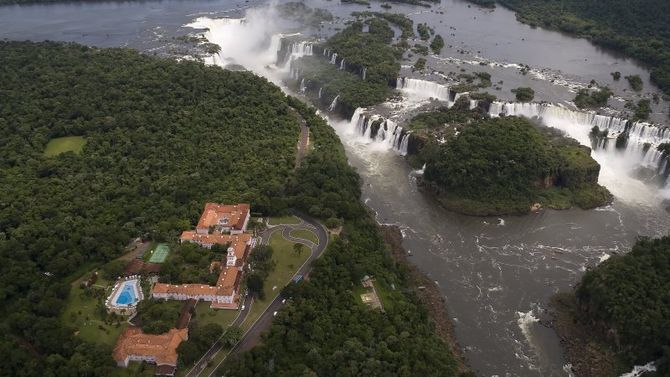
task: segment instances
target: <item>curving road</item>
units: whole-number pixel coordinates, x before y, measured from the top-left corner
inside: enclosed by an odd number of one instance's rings
[[[293,213],[303,221],[298,224],[285,224],[270,226],[260,234],[261,242],[268,245],[271,237],[276,232],[281,231],[283,237],[291,242],[304,244],[312,251],[309,257],[293,276],[293,278],[298,275],[306,276],[309,272],[314,261],[321,256],[328,243],[328,234],[324,226],[315,220],[295,210]],[[256,321],[247,331],[242,338],[228,353],[225,357],[208,376],[214,376],[217,370],[230,354],[247,351],[261,342],[261,334],[270,328],[274,317],[273,313],[279,310],[283,304],[281,295],[278,295]],[[219,352],[223,351],[223,344],[218,340],[189,371],[186,377],[196,377],[202,375],[207,365]],[[240,311],[237,317],[230,326],[240,326],[246,319],[253,303],[253,298],[245,295],[243,303],[244,310]],[[290,236],[290,231],[304,228],[313,232],[318,236],[318,243],[314,245],[312,241]]]

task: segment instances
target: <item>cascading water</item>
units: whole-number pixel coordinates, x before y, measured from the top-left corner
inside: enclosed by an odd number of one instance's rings
[[[643,122],[632,122],[618,117],[598,115],[593,112],[571,110],[559,105],[544,103],[508,103],[495,101],[489,106],[489,114],[493,117],[504,115],[536,118],[549,127],[556,128],[564,132],[570,137],[575,139],[583,145],[592,147],[590,134],[593,127],[597,126],[600,131],[607,131],[608,138],[615,138],[622,134],[626,140],[617,148],[615,140],[600,143],[601,148],[593,148],[592,156],[601,165],[600,183],[606,186],[618,198],[641,204],[640,200],[666,195],[670,188],[667,177],[660,194],[635,179],[622,179],[637,176],[640,168],[663,173],[667,162],[657,148],[658,144],[670,142],[670,129],[656,126]]]
[[[336,64],[337,57],[338,55],[337,53],[333,53],[331,56],[330,63],[334,65]]]
[[[337,95],[333,100],[330,105],[329,107],[329,111],[333,112],[337,105],[337,101],[339,97],[339,95]]]
[[[407,153],[410,133],[403,130],[401,126],[389,119],[385,119],[378,115],[366,115],[363,108],[357,108],[354,113],[349,124],[352,133],[360,137],[363,142],[368,143],[373,143],[382,149],[389,150],[393,150],[404,157]]]
[[[396,89],[400,90],[404,93],[408,95],[410,99],[419,100],[436,99],[436,100],[448,102],[449,100],[449,87],[431,81],[409,78],[401,78],[403,77],[397,79],[396,85]]]
[[[367,68],[363,68],[362,73],[362,80],[366,80],[367,70]]]
[[[455,321],[456,335],[466,348],[472,365],[483,369],[481,375],[507,374],[527,377],[556,375],[554,364],[561,365],[560,352],[552,348],[551,336],[538,337],[544,327],[534,324],[535,337],[547,342],[527,344],[517,325],[515,314],[519,311],[526,311],[531,302],[541,302],[558,289],[569,289],[575,278],[603,252],[622,252],[637,234],[651,235],[668,232],[667,215],[657,204],[642,207],[616,201],[611,208],[594,211],[550,211],[531,218],[510,217],[505,226],[493,227],[486,222],[448,214],[416,192],[416,186],[407,179],[407,166],[391,154],[368,153],[376,147],[401,149],[408,134],[388,119],[362,144],[363,136],[355,129],[363,110],[359,110],[350,123],[329,117],[329,122],[338,132],[348,152],[350,163],[358,169],[366,184],[362,186],[363,196],[379,222],[397,224],[403,231],[403,246],[414,251],[412,260],[441,286],[442,292],[448,297]],[[289,72],[283,72],[271,66],[277,62],[277,48],[266,54],[268,36],[282,31],[272,27],[273,13],[250,11],[248,25],[219,19],[199,20],[197,27],[204,30],[208,40],[221,46],[221,53],[216,56],[222,66],[234,61],[280,85]],[[529,368],[535,353],[542,362],[536,371]],[[642,188],[633,192],[638,196],[646,195]],[[329,52],[324,51],[324,59],[330,60]],[[495,362],[490,362],[492,353],[496,355]],[[584,127],[588,140],[589,127]],[[518,295],[519,290],[524,292],[523,298]]]
[[[301,93],[305,93],[306,89],[305,79],[303,78],[302,77],[300,84],[300,91]]]
[[[311,43],[304,41],[300,41],[302,42],[296,42],[292,43],[291,48],[291,53],[292,55],[301,56],[309,56],[313,55],[313,46]]]
[[[322,88],[319,88],[318,94],[318,98],[321,99],[322,95]]]
[[[341,70],[345,70],[346,66],[345,63],[345,59],[343,59],[340,61],[340,65],[339,69]]]
[[[663,155],[656,148],[659,144],[670,142],[670,129],[658,127],[645,122],[633,122],[613,116],[605,116],[585,111],[574,111],[557,105],[542,103],[507,103],[495,101],[490,105],[489,113],[493,118],[501,115],[520,116],[540,119],[548,125],[562,130],[585,145],[591,145],[589,135],[593,127],[597,127],[601,131],[607,131],[608,138],[614,138],[625,133],[627,137],[626,148],[620,152],[636,160],[635,162],[647,167],[658,167]],[[611,153],[615,152],[616,146],[614,142],[604,142],[600,145]]]

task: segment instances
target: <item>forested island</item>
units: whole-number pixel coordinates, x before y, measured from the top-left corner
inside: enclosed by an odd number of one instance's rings
[[[533,124],[524,118],[511,117],[491,118],[479,109],[468,110],[468,101],[464,99],[449,109],[445,108],[416,116],[409,125],[415,132],[412,137],[419,140],[416,155],[411,158],[416,165],[426,164],[423,180],[423,187],[435,195],[446,208],[465,214],[480,215],[523,214],[541,206],[556,209],[566,209],[572,207],[588,209],[604,205],[611,201],[611,194],[603,187],[597,184],[600,167],[591,157],[589,148],[581,146],[574,140],[564,137],[560,132]]]
[[[337,111],[344,116],[350,116],[356,108],[373,105],[382,102],[393,93],[393,88],[400,69],[399,60],[405,50],[401,47],[391,45],[394,37],[394,32],[386,19],[369,14],[360,13],[359,19],[331,37],[321,46],[317,48],[314,56],[306,56],[292,62],[291,69],[295,70],[313,92],[320,92],[321,96],[317,98],[325,107],[337,97]],[[399,24],[408,33],[413,33],[411,20],[400,17],[393,22],[409,22],[409,24]]]
[[[670,95],[670,33],[667,28],[670,23],[670,2],[663,0],[613,0],[609,1],[589,0],[569,0],[560,2],[549,0],[468,0],[476,4],[487,7],[494,7],[497,2],[515,11],[519,20],[530,25],[558,30],[589,39],[598,45],[622,52],[652,67],[651,78],[666,94]]]
[[[343,222],[343,230],[317,262],[309,278],[286,288],[294,302],[279,313],[264,345],[225,366],[230,375],[295,375],[388,374],[458,376],[458,361],[434,331],[426,312],[409,288],[406,269],[392,259],[372,217],[360,201],[360,178],[347,163],[343,148],[333,130],[311,108],[281,92],[279,88],[250,73],[227,71],[193,62],[178,62],[147,57],[128,49],[97,49],[74,44],[51,43],[1,42],[0,59],[3,101],[0,107],[0,129],[5,136],[0,142],[0,234],[2,321],[0,348],[6,360],[0,367],[1,375],[124,375],[124,371],[115,369],[109,346],[81,340],[63,312],[72,282],[89,269],[118,257],[130,241],[139,236],[158,242],[175,237],[197,220],[203,201],[253,202],[252,211],[265,215],[283,214],[291,206],[323,220]],[[365,275],[374,276],[386,304],[384,313],[370,309],[360,302],[355,289]],[[300,119],[309,127],[312,149],[297,169],[295,159]]]
[[[633,365],[642,365],[655,361],[658,376],[670,375],[670,275],[670,236],[656,239],[641,238],[627,255],[612,257],[584,275],[573,292],[560,294],[554,297],[552,305],[556,313],[553,325],[566,347],[566,354],[578,376],[613,377],[631,370]]]

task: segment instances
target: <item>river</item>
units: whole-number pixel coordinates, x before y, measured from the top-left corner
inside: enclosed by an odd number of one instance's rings
[[[415,174],[402,157],[387,148],[381,148],[355,133],[350,120],[328,119],[343,141],[351,164],[363,178],[363,200],[376,212],[379,223],[399,225],[404,235],[403,245],[412,253],[410,260],[437,282],[446,298],[458,339],[473,369],[481,376],[569,376],[556,335],[539,322],[551,295],[574,285],[586,269],[629,249],[638,235],[655,236],[664,234],[670,227],[670,217],[661,207],[662,192],[629,177],[621,168],[621,157],[606,151],[595,151],[594,156],[602,165],[600,181],[616,195],[612,206],[595,210],[542,211],[538,214],[520,217],[475,218],[449,213],[417,190]],[[151,54],[174,56],[188,54],[188,48],[174,38],[193,32],[193,27],[209,27],[208,39],[222,47],[219,63],[227,59],[239,63],[279,84],[284,71],[272,67],[275,54],[272,36],[284,28],[264,11],[249,11],[246,23],[211,20],[215,16],[240,17],[260,3],[222,0],[74,3],[0,7],[0,37],[21,40],[63,40],[104,47],[132,47]],[[462,69],[490,71],[495,79],[506,82],[498,97],[510,96],[509,89],[523,84],[535,87],[540,100],[564,102],[574,97],[574,89],[594,79],[600,82],[611,81],[608,73],[616,69],[624,74],[640,74],[645,82],[645,94],[657,91],[648,81],[648,72],[635,62],[597,48],[585,41],[517,23],[512,12],[502,9],[488,11],[454,0],[445,0],[431,9],[393,4],[392,11],[410,15],[416,22],[427,22],[447,38],[447,47],[439,57],[431,57],[431,64]],[[324,37],[339,28],[349,13],[366,7],[315,0],[309,4],[329,9],[343,18],[315,33]],[[511,63],[530,64],[535,74],[521,75]],[[667,103],[661,103],[655,115],[657,119],[667,119]],[[610,83],[617,94],[627,95],[623,84]],[[483,67],[481,61],[500,63]]]

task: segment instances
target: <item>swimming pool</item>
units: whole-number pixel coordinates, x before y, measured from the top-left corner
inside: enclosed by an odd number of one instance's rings
[[[137,297],[135,291],[135,287],[130,284],[123,284],[123,286],[116,298],[114,304],[119,305],[126,305],[133,304],[137,302]],[[129,282],[124,282],[127,283]]]
[[[127,315],[133,313],[138,302],[142,300],[143,296],[140,288],[139,279],[130,279],[128,280],[119,280],[114,289],[108,298],[106,304],[108,311]]]

